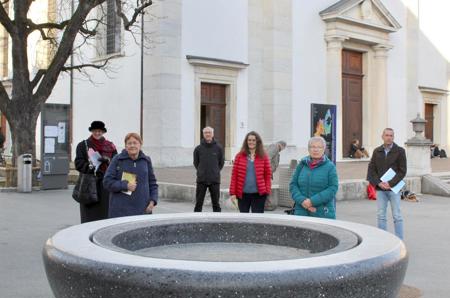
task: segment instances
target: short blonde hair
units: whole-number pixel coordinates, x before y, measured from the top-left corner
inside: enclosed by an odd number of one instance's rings
[[[127,141],[131,138],[135,138],[142,146],[143,142],[142,139],[138,133],[137,133],[131,132],[133,133],[128,133],[125,137],[124,142],[126,146]]]

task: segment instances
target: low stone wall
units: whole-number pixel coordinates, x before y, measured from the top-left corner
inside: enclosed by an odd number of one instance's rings
[[[345,180],[340,182],[338,192],[335,198],[339,201],[346,200],[367,199],[367,190],[368,182],[362,179],[356,179],[352,180]],[[404,179],[406,185],[406,189],[415,193],[421,193],[421,177],[408,177]]]
[[[196,185],[190,185],[178,184],[172,183],[158,182],[159,188],[159,197],[169,198],[173,200],[187,201],[195,203],[195,193]],[[368,182],[362,179],[357,179],[353,180],[345,180],[340,182],[338,192],[336,196],[337,201],[367,199],[367,188]],[[273,185],[272,190],[272,196],[276,197],[278,202],[278,207],[292,207],[293,201],[287,195],[288,193],[287,186]],[[409,177],[405,179],[407,189],[415,193],[421,193],[421,177]],[[222,207],[230,209],[230,204],[226,201],[229,197],[228,188],[221,188],[220,202]],[[209,193],[207,191],[204,206],[211,206],[211,201]],[[280,178],[280,183],[282,182]]]
[[[162,182],[158,182],[158,193],[159,197],[164,198],[168,198],[172,200],[186,201],[195,204],[196,185],[189,185],[170,183]],[[229,209],[234,208],[227,201],[229,198],[229,188],[222,188],[220,191],[220,203],[222,208]],[[204,205],[208,207],[212,206],[211,199],[209,192],[207,191],[205,198]],[[272,188],[272,196],[278,197],[279,191],[278,185],[274,185]]]
[[[11,167],[7,166],[9,167],[0,167],[0,177],[4,177],[3,185],[2,186],[7,188],[12,187],[17,187],[17,167]],[[40,170],[40,167],[33,167],[32,170],[32,185],[34,186],[38,186],[41,184],[40,183],[37,178],[38,174]]]

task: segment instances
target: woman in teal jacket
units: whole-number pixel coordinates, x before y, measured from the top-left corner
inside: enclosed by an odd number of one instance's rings
[[[295,202],[295,209],[294,214],[298,215],[327,218],[336,219],[334,199],[338,189],[338,178],[335,165],[329,160],[325,154],[325,140],[321,137],[314,137],[309,140],[308,145],[309,156],[303,158],[300,162],[292,176],[289,189],[292,197]]]

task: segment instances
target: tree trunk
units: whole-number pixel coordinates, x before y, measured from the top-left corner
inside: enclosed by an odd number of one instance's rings
[[[27,153],[32,154],[33,158],[33,165],[35,165],[36,155],[36,143],[35,139],[36,133],[36,125],[37,119],[39,115],[39,110],[36,110],[31,107],[24,107],[21,109],[12,109],[11,113],[7,118],[10,126],[11,132],[12,141],[13,163],[15,166],[16,159],[19,155]]]

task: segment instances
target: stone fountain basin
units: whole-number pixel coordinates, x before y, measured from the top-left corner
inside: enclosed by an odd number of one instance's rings
[[[283,215],[220,213],[184,213],[118,218],[79,225],[60,231],[47,241],[43,254],[47,275],[55,297],[291,297],[396,297],[405,275],[408,257],[403,242],[393,235],[372,227],[342,221]]]

